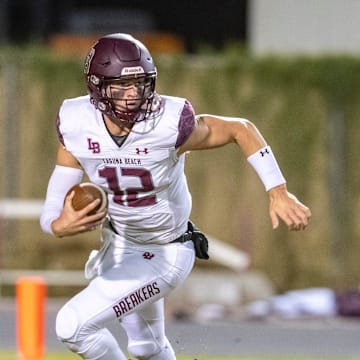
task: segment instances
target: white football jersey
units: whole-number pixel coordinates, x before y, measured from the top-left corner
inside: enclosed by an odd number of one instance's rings
[[[157,117],[136,123],[120,148],[108,132],[101,114],[90,102],[89,95],[65,100],[59,111],[58,130],[60,140],[68,151],[72,153],[82,166],[90,181],[102,186],[108,192],[109,208],[108,212],[113,226],[118,234],[128,240],[139,243],[145,242],[163,244],[174,240],[186,231],[191,209],[191,197],[184,172],[184,154],[178,157],[176,153],[176,147],[188,138],[194,126],[194,112],[190,103],[185,99],[174,97],[162,96],[162,109]]]

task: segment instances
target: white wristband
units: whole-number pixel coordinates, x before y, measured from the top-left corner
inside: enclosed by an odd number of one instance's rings
[[[247,160],[257,173],[264,185],[266,190],[267,191],[274,187],[287,183],[281,171],[273,153],[270,146],[265,146],[253,154],[248,157]]]

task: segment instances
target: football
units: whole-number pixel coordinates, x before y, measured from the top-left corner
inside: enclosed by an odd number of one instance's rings
[[[107,207],[108,203],[107,199],[107,195],[104,189],[97,185],[93,183],[89,182],[84,182],[75,185],[68,190],[67,195],[74,191],[76,191],[72,200],[72,206],[74,210],[78,211],[82,209],[88,205],[88,204],[97,199],[101,200],[97,207],[88,213],[88,215],[92,215],[104,210]]]

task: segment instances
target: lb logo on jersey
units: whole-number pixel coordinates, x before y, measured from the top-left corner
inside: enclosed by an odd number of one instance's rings
[[[94,153],[100,153],[100,143],[98,142],[92,141],[92,139],[91,138],[87,138],[88,144],[88,150],[91,150],[93,154]]]
[[[147,260],[151,260],[155,255],[154,254],[149,252],[145,252],[144,254],[143,252],[143,258]]]

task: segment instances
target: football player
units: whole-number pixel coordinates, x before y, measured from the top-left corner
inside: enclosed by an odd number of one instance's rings
[[[312,211],[287,190],[286,183],[271,148],[253,123],[246,119],[209,115],[196,115],[189,99],[157,94],[155,87],[157,72],[151,54],[141,42],[126,34],[112,34],[100,38],[92,47],[85,61],[84,71],[89,95],[65,100],[59,110],[57,121],[59,144],[55,167],[49,181],[46,197],[40,221],[43,230],[57,237],[69,236],[93,230],[101,226],[102,248],[91,253],[85,268],[86,277],[90,280],[89,285],[65,304],[57,315],[56,326],[57,337],[70,349],[84,359],[125,360],[126,356],[105,326],[116,319],[125,330],[128,338],[128,352],[137,359],[170,360],[177,358],[164,330],[164,297],[185,280],[193,268],[195,256],[208,258],[206,238],[189,222],[191,199],[184,172],[185,153],[189,151],[216,148],[235,142],[258,174],[269,196],[269,212],[273,228],[283,221],[290,230],[304,230],[309,222]],[[108,194],[108,209],[93,215],[87,214],[99,204],[97,200],[77,212],[71,207],[72,193],[64,198],[69,188],[82,180],[84,172],[92,182],[104,188]]]

